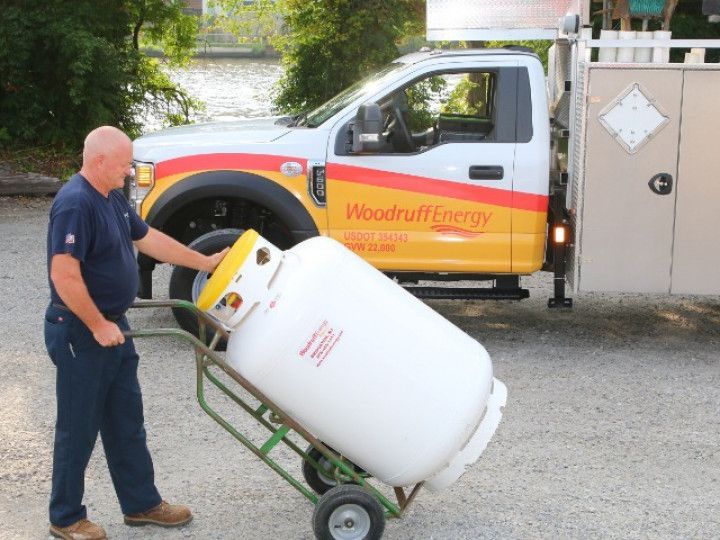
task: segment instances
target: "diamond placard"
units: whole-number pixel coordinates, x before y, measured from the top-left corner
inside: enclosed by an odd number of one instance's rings
[[[634,83],[621,94],[602,111],[599,116],[599,121],[625,150],[631,154],[635,153],[665,126],[669,122],[669,118],[655,101],[638,83]]]

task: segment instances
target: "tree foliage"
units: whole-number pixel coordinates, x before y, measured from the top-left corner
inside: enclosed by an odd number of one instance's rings
[[[398,56],[397,45],[401,38],[413,32],[420,33],[424,22],[425,0],[278,0],[273,3],[266,0],[215,0],[216,5],[231,15],[236,21],[263,20],[279,16],[284,24],[282,31],[271,37],[270,43],[281,52],[285,73],[280,81],[275,103],[281,111],[296,111],[314,108],[372,71]],[[236,25],[229,28],[236,32],[247,31],[247,25]],[[254,18],[246,17],[251,12]]]
[[[61,144],[77,149],[88,130],[103,124],[117,125],[134,137],[141,129],[141,114],[149,110],[164,113],[170,123],[185,119],[196,102],[179,89],[162,73],[158,61],[148,58],[139,51],[138,40],[141,32],[146,32],[146,39],[163,45],[175,64],[187,62],[193,46],[197,28],[195,20],[181,12],[183,2],[177,0],[8,0],[0,11],[0,133],[15,146]]]
[[[720,23],[713,23],[709,22],[708,17],[702,14],[702,2],[680,2],[676,9],[670,24],[673,39],[720,39]],[[706,62],[713,63],[720,61],[720,50],[716,49],[707,49],[705,59]],[[684,53],[690,51],[679,49],[673,49],[671,52],[671,62],[683,62],[684,58]]]
[[[424,21],[424,0],[282,0],[281,7],[287,31],[275,41],[282,54],[285,73],[280,83],[280,91],[275,103],[283,110],[294,110],[312,108],[322,103],[369,72],[398,56],[397,43],[412,27],[419,28]]]
[[[204,22],[207,29],[215,29],[233,34],[239,43],[248,44],[265,44],[277,36],[279,27],[282,25],[279,5],[273,0],[207,0],[207,6],[210,12],[206,14]]]

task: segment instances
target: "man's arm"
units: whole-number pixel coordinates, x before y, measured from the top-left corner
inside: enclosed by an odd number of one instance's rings
[[[104,347],[113,346],[124,343],[125,339],[117,324],[106,319],[98,309],[90,296],[86,285],[81,274],[79,261],[69,254],[57,254],[52,257],[51,264],[50,277],[57,292],[66,307],[70,309],[91,331],[97,342]]]
[[[191,249],[151,226],[143,238],[134,242],[139,251],[159,261],[204,271],[212,272],[227,253],[229,248],[215,254],[207,256]]]

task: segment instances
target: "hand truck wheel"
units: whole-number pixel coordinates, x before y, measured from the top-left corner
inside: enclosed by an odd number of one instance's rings
[[[385,514],[382,507],[375,497],[359,486],[346,484],[333,487],[319,498],[313,514],[313,529],[317,540],[379,540],[382,536],[385,525]]]
[[[321,470],[316,469],[310,462],[303,460],[302,465],[302,473],[307,483],[317,494],[322,495],[338,484],[335,474],[335,466],[313,446],[309,445],[305,452],[320,465]],[[357,474],[365,474],[364,469],[346,461]]]

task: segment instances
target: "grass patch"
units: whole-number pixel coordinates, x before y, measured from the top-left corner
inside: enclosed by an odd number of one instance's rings
[[[32,172],[65,180],[80,169],[82,158],[81,152],[61,146],[36,146],[34,147],[10,148],[0,148],[0,161],[7,163],[16,172],[25,173]]]

